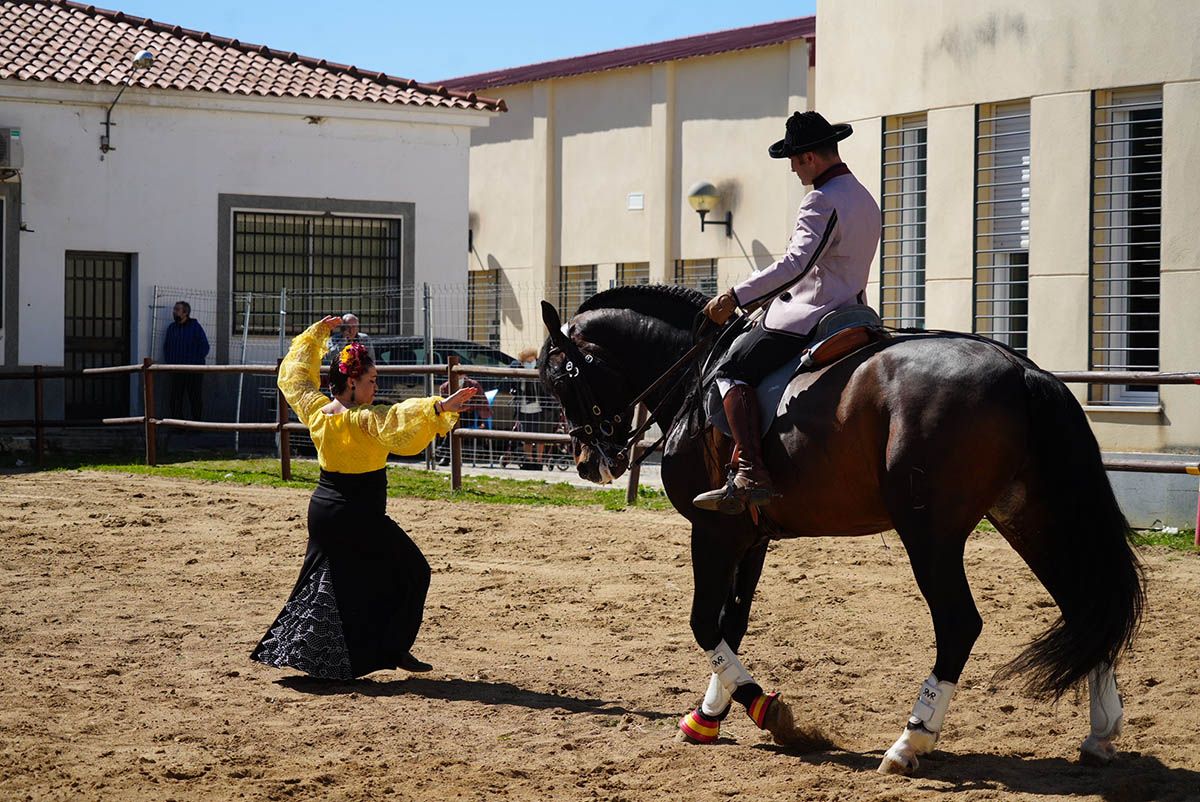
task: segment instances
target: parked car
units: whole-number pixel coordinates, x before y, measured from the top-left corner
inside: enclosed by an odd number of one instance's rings
[[[433,359],[427,358],[425,338],[421,336],[408,336],[398,337],[371,337],[368,341],[373,351],[376,364],[384,365],[445,364],[450,356],[458,356],[462,364],[508,367],[515,361],[514,357],[494,348],[465,340],[437,337],[433,338]]]

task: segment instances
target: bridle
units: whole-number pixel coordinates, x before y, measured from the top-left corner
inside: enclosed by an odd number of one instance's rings
[[[574,427],[567,432],[571,437],[595,449],[605,458],[610,459],[596,432],[606,438],[611,438],[623,422],[630,422],[638,405],[659,388],[674,374],[693,360],[719,330],[713,330],[694,344],[683,356],[618,412],[606,417],[602,408],[596,401],[589,382],[584,375],[585,366],[597,367],[603,363],[591,354],[584,354],[569,336],[564,335],[564,345],[560,347],[553,340],[546,358],[562,352],[565,358],[562,369],[550,376],[550,382],[561,397],[560,387],[570,386],[583,404],[587,420],[581,425]],[[664,405],[682,385],[687,375],[680,376],[638,428],[627,437],[615,456],[619,459],[627,459],[630,451],[640,440],[645,431],[659,420],[659,415]],[[667,427],[663,427],[663,436],[629,463],[630,467],[639,464],[665,440]],[[620,376],[620,372],[607,368],[608,372]]]

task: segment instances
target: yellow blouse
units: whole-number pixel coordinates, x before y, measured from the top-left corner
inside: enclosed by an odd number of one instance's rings
[[[364,473],[384,468],[388,454],[414,455],[420,452],[438,435],[446,435],[458,420],[458,413],[445,411],[438,415],[434,410],[439,397],[416,398],[392,405],[362,405],[334,415],[320,411],[330,403],[330,398],[320,391],[320,366],[327,347],[329,331],[322,323],[316,323],[293,340],[289,351],[279,368],[277,383],[298,418],[309,430],[318,453],[319,465],[326,471],[342,473]]]

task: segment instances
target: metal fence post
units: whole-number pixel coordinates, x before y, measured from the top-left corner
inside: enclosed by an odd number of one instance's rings
[[[453,491],[461,490],[462,480],[462,459],[461,438],[457,437],[453,429],[448,433],[450,454],[451,474],[451,486]],[[448,360],[448,396],[453,395],[459,388],[459,374],[454,370],[460,363],[460,358],[456,355],[449,355]],[[455,428],[459,427],[456,422]]]
[[[155,412],[155,389],[154,372],[150,370],[153,360],[149,357],[144,357],[141,372],[143,387],[145,453],[146,465],[151,466],[156,466],[156,425],[154,416]]]
[[[287,296],[287,288],[283,287],[280,291],[279,302],[279,334],[278,355],[281,356],[287,352],[285,347],[286,339]]]
[[[424,341],[426,357],[426,364],[434,364],[432,320],[431,289],[427,281],[423,285],[423,305]],[[426,470],[432,470],[435,463],[435,453],[434,444],[431,443],[425,450]],[[429,373],[425,377],[426,397],[434,395],[433,374]]]
[[[41,365],[35,365],[33,369],[34,377],[34,410],[35,432],[35,464],[40,468],[44,463],[45,444],[44,440],[43,407],[44,391]]]
[[[283,393],[282,389],[278,389],[278,380],[277,382],[277,412],[279,455],[281,466],[281,478],[286,481],[291,479],[290,433],[285,428],[288,421],[288,410],[287,401]],[[276,375],[278,378],[279,368],[282,363],[282,358],[277,359]]]
[[[631,453],[631,457],[636,463],[629,469],[626,499],[627,505],[636,505],[640,480],[640,471],[641,463],[637,460],[642,450],[640,444],[634,444]],[[634,431],[640,430],[647,417],[647,410],[644,404],[639,403]]]
[[[241,346],[240,364],[246,364],[247,341],[253,294],[248,292],[246,299]],[[239,372],[237,399],[235,410],[235,422],[240,424],[241,418],[243,391],[245,372]],[[239,453],[240,441],[240,431],[235,430],[235,454]]]

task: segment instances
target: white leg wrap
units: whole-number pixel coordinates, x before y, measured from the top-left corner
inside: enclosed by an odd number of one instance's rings
[[[745,382],[738,380],[731,380],[723,378],[716,378],[716,384],[722,397],[723,398],[733,386],[739,384],[745,384]]]
[[[910,717],[910,722],[918,723],[926,730],[936,735],[940,732],[954,692],[957,684],[948,682],[939,682],[935,676],[931,674],[925,681],[922,686]]]
[[[919,766],[917,756],[931,752],[936,744],[955,689],[956,683],[940,682],[931,674],[921,688],[904,732],[887,752],[879,768],[880,773],[909,774]]]
[[[1114,737],[1119,734],[1123,716],[1123,706],[1116,684],[1115,673],[1110,665],[1102,664],[1089,673],[1088,678],[1090,701],[1090,713],[1091,735],[1097,738],[1104,739]]]
[[[710,716],[717,716],[726,710],[732,698],[730,692],[726,690],[718,674],[713,673],[710,678],[710,682],[701,707],[703,714]]]
[[[731,696],[739,686],[753,682],[752,677],[744,667],[737,656],[723,639],[714,650],[706,650],[705,653],[709,660],[712,670],[727,694]]]

